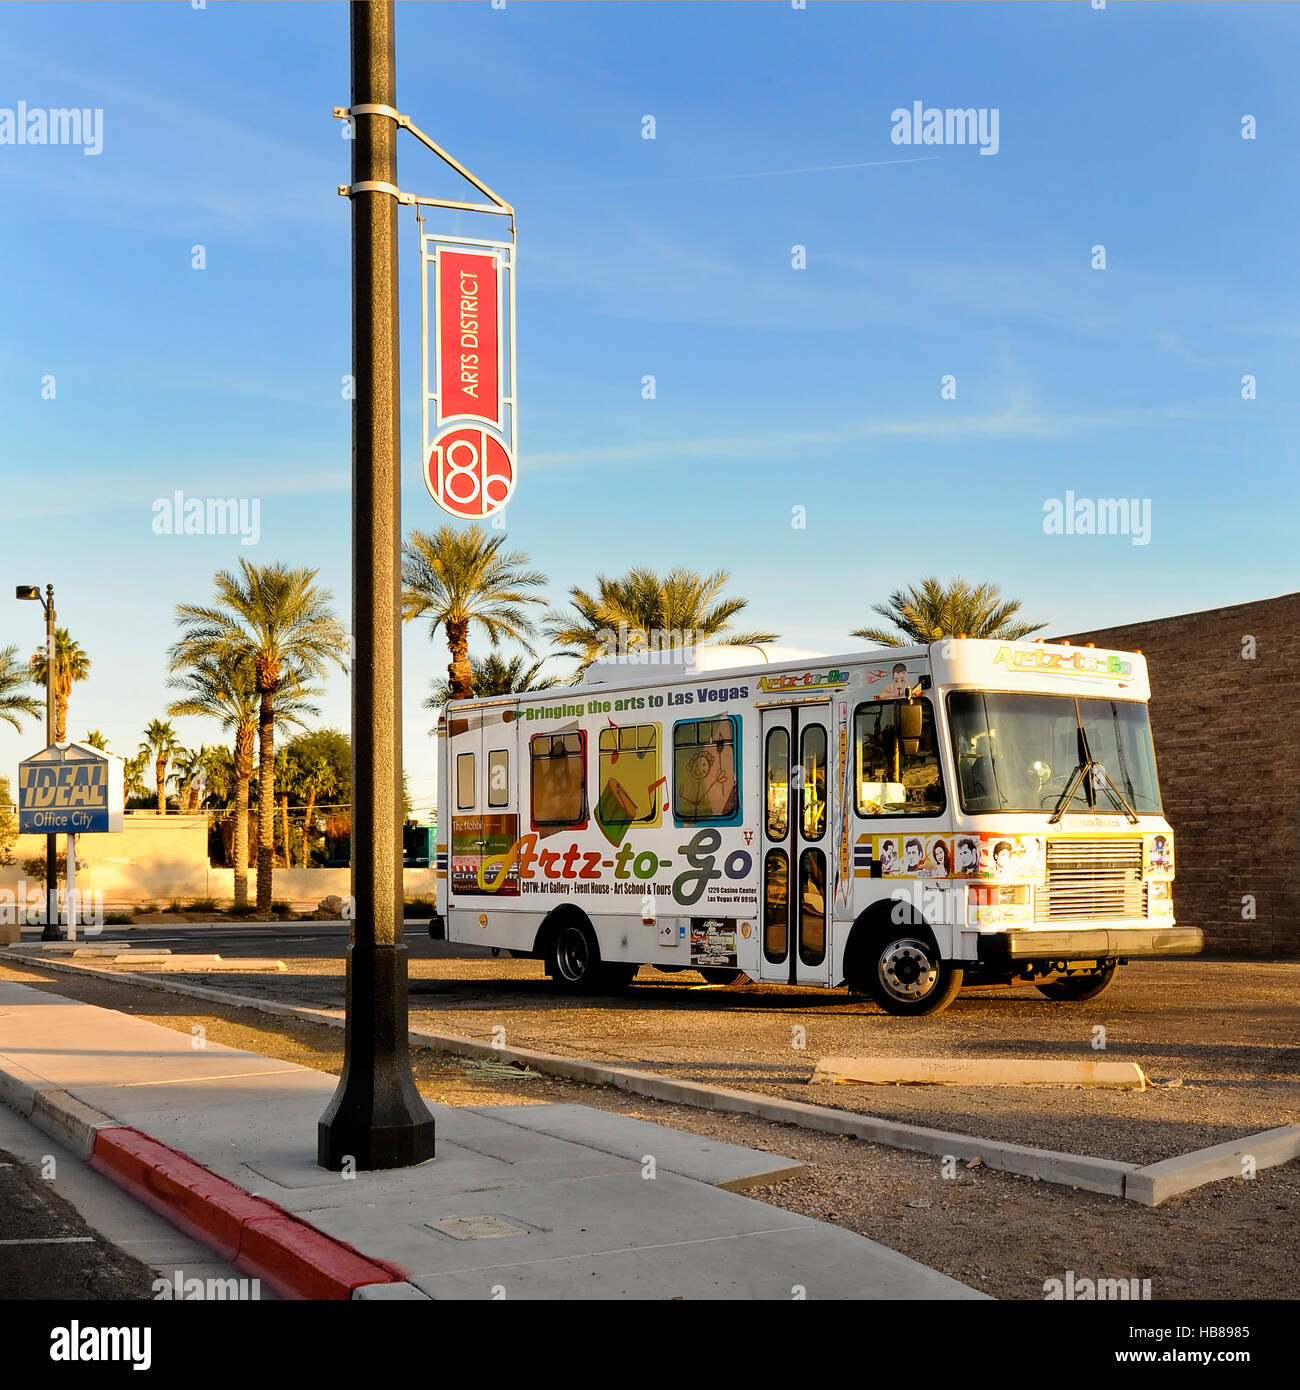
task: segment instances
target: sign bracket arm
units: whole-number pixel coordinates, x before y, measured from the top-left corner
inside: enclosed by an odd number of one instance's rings
[[[333,114],[336,119],[349,120],[356,115],[381,115],[394,120],[398,127],[409,130],[416,138],[488,199],[489,203],[477,203],[428,197],[403,192],[392,185],[372,182],[338,186],[339,195],[349,197],[358,192],[382,192],[396,197],[400,204],[437,207],[454,210],[478,212],[508,216],[514,225],[514,208],[436,142],[407,116],[384,104],[366,103],[347,107],[333,107]]]

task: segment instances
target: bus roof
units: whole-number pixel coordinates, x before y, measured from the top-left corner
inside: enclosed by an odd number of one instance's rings
[[[1147,700],[1150,695],[1146,663],[1142,654],[1038,641],[946,638],[928,645],[876,648],[829,656],[794,648],[714,645],[647,655],[645,660],[622,658],[592,663],[598,670],[576,685],[454,703],[555,702],[594,690],[609,692],[724,678],[756,678],[773,691],[781,675],[804,677],[785,687],[793,694],[844,689],[875,683],[874,678],[900,664],[919,675],[928,675],[934,687],[958,687],[1017,692],[1092,695],[1111,693],[1120,699]]]

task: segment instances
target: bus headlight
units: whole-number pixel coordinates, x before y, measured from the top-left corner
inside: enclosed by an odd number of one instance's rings
[[[1006,923],[1027,923],[1032,919],[1031,898],[1031,889],[1028,883],[971,887],[968,891],[968,924],[972,926],[983,926]]]
[[[1164,917],[1173,915],[1172,885],[1166,881],[1152,881],[1147,884],[1149,915],[1153,917]]]

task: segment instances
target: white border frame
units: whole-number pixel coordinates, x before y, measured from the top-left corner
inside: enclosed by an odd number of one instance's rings
[[[454,421],[472,424],[498,436],[509,455],[515,470],[515,484],[518,477],[518,447],[516,381],[517,358],[515,273],[517,250],[515,243],[424,232],[420,233],[422,334],[421,339],[421,419],[422,431],[421,470],[427,481],[429,453],[435,437]],[[501,410],[500,423],[475,415],[442,416],[440,379],[430,383],[430,342],[429,291],[430,267],[433,266],[435,323],[439,311],[438,252],[441,247],[494,252],[497,265],[497,312],[508,314],[507,332],[498,322],[498,397]],[[434,406],[434,430],[430,430],[430,404]],[[435,378],[441,365],[435,362]]]

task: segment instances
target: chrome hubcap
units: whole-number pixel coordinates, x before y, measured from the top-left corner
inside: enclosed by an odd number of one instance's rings
[[[588,945],[585,935],[575,928],[570,927],[563,931],[557,943],[556,958],[557,966],[562,975],[569,981],[579,981],[585,974],[588,967]]]
[[[925,998],[935,987],[938,980],[938,965],[931,958],[931,949],[926,943],[913,939],[903,939],[891,943],[882,954],[878,963],[878,977],[883,987],[891,997],[904,1001],[915,1001]]]

